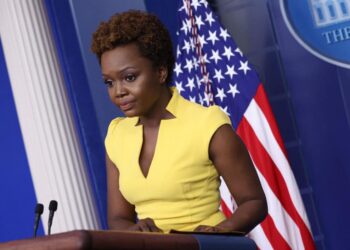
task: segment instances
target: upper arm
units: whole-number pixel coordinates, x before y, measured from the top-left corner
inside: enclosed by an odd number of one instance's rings
[[[227,186],[238,205],[250,200],[265,200],[265,196],[260,184],[256,171],[250,158],[249,154],[240,138],[238,136],[233,130],[231,126],[226,124],[218,128],[212,137],[209,146],[209,156],[218,172],[223,178]]]
[[[120,191],[119,186],[119,173],[118,169],[110,159],[106,153],[106,163],[107,171],[106,169],[107,177],[107,184],[108,216],[108,222],[110,225],[113,219],[125,219],[131,221],[135,221],[136,215],[134,206],[127,201],[123,196]]]

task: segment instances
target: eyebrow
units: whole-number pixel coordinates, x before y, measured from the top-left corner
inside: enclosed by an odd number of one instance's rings
[[[138,69],[136,67],[130,66],[126,66],[126,67],[117,72],[117,74],[120,74],[129,69]],[[108,75],[103,73],[102,72],[102,76],[107,77],[108,77]]]

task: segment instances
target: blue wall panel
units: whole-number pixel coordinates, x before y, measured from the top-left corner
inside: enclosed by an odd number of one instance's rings
[[[330,64],[320,60],[301,47],[290,34],[281,16],[280,7],[276,1],[269,1],[270,3],[283,65],[285,69],[285,77],[293,106],[306,168],[314,194],[315,202],[319,218],[319,222],[323,232],[326,249],[347,249],[348,241],[350,218],[347,214],[350,209],[350,198],[348,194],[350,187],[350,176],[349,172],[350,150],[349,104],[350,96],[349,85],[349,71]]]
[[[0,41],[0,242],[24,238],[29,238],[33,235],[34,213],[36,202],[36,198],[24,147],[23,141],[12,93],[10,82],[8,75],[4,56],[1,43]],[[43,235],[43,230],[41,225],[39,228],[38,235]]]
[[[83,0],[69,0],[72,12],[71,13],[74,23],[75,31],[78,39],[83,62],[86,72],[87,80],[85,83],[90,90],[92,99],[98,122],[99,130],[101,139],[104,140],[107,131],[107,127],[112,119],[118,116],[123,116],[123,113],[118,110],[115,105],[110,102],[105,84],[103,82],[99,64],[96,57],[90,50],[92,37],[93,32],[96,30],[100,22],[108,20],[113,14],[131,9],[145,10],[144,0],[123,1],[107,0]]]

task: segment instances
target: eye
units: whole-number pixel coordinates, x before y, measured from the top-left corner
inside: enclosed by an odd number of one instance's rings
[[[136,80],[136,76],[133,74],[129,74],[125,76],[125,79],[127,82],[131,82]]]
[[[105,86],[106,84],[108,88],[112,87],[113,83],[113,81],[108,79],[105,79],[104,82]]]

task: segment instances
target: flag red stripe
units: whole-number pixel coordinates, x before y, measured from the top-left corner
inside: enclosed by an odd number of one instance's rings
[[[260,84],[257,90],[257,92],[255,98],[254,98],[256,102],[262,111],[266,118],[268,122],[272,132],[275,138],[286,158],[288,161],[287,153],[281,136],[274,116],[272,112],[272,109],[268,100],[264,89],[262,84]]]
[[[275,225],[270,215],[267,215],[266,219],[260,224],[267,238],[271,245],[275,249],[280,249],[282,250],[287,249],[291,249],[288,244],[281,235]],[[228,219],[232,214],[231,210],[228,207],[224,200],[221,200],[221,204],[222,210],[225,215]]]
[[[279,232],[278,229],[273,221],[271,216],[268,214],[263,222],[260,224],[264,232],[267,236],[271,245],[274,248],[272,249],[285,250],[291,249],[291,248],[286,241]]]
[[[309,230],[304,222],[296,210],[294,205],[290,197],[288,189],[284,179],[282,175],[279,170],[274,163],[268,153],[257,138],[255,133],[246,119],[243,117],[238,127],[237,132],[241,137],[249,151],[254,162],[255,162],[256,166],[263,175],[267,181],[271,189],[275,194],[280,201],[283,207],[299,228],[304,245],[306,249],[314,249],[313,239]]]
[[[221,207],[223,212],[227,219],[228,218],[232,215],[232,212],[227,205],[224,200],[221,200]]]

